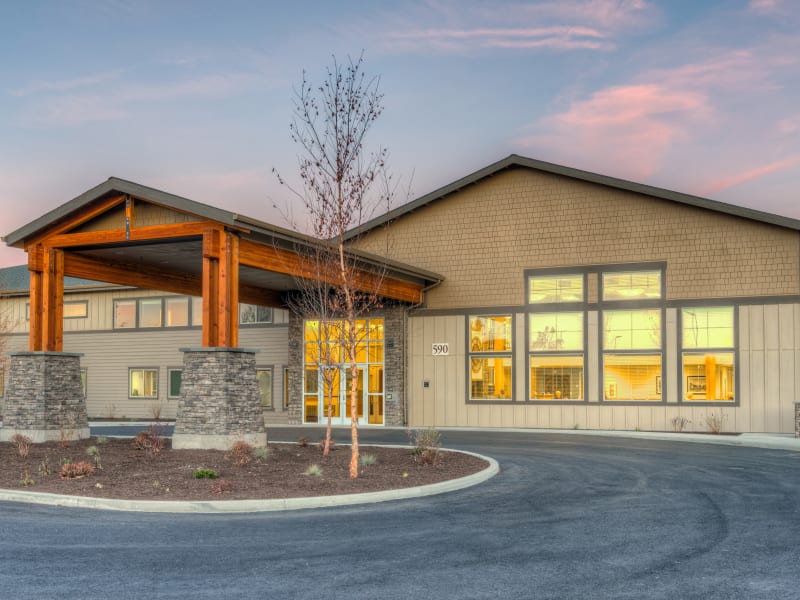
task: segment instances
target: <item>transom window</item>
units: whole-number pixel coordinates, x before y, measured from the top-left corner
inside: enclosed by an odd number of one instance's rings
[[[662,295],[660,269],[650,271],[608,272],[602,273],[602,297],[603,301],[630,300],[649,300],[660,299]]]
[[[682,401],[734,401],[735,395],[734,308],[729,307],[689,307],[681,309],[682,337]]]
[[[511,315],[501,315],[497,316],[469,316],[469,353],[468,358],[469,370],[470,400],[511,400],[513,390],[512,341],[513,320]]]
[[[533,275],[528,277],[528,302],[534,304],[580,302],[584,301],[584,274],[563,274],[561,275]]]

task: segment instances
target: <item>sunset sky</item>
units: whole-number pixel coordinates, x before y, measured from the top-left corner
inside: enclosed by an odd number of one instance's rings
[[[469,0],[316,2],[120,0],[0,1],[0,235],[5,235],[114,175],[281,225],[293,199],[272,174],[273,167],[292,179],[297,170],[297,151],[289,136],[293,91],[306,70],[311,81],[320,81],[333,54],[342,59],[364,52],[366,72],[379,75],[386,108],[370,139],[389,148],[391,168],[400,184],[398,202],[410,200],[513,153],[788,216],[800,218],[800,4],[794,0],[744,0],[738,1],[556,0],[540,2],[484,2]],[[0,267],[25,263],[23,251],[0,247]]]

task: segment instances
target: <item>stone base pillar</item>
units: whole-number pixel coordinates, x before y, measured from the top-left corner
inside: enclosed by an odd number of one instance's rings
[[[255,351],[238,348],[191,348],[181,350],[184,354],[181,390],[171,447],[178,449],[211,449],[228,450],[235,441],[243,440],[255,446],[266,446],[267,438],[259,395],[255,358]]]
[[[53,440],[72,440],[85,439],[90,436],[80,369],[80,354],[57,352],[10,352],[10,367],[3,419],[3,426],[0,430],[0,441],[10,441],[15,434],[25,435],[35,443]]]

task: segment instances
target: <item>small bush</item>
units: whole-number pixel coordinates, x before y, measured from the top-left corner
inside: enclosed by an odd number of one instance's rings
[[[440,451],[441,445],[441,434],[434,428],[427,428],[420,430],[408,430],[407,434],[412,445],[415,462],[425,465],[433,465],[438,464],[441,459]]]
[[[210,484],[210,489],[212,493],[220,494],[232,492],[234,489],[234,484],[231,482],[224,479],[221,479],[216,482]]]
[[[692,422],[685,417],[681,416],[675,416],[671,421],[672,428],[674,432],[683,432],[688,426]]]
[[[24,471],[19,483],[21,486],[26,487],[34,485],[35,481],[31,478],[29,469],[27,467]]]
[[[309,446],[309,438],[302,436],[297,439],[297,445],[304,448]]]
[[[202,468],[198,468],[194,470],[193,475],[194,479],[215,479],[219,477],[216,471],[212,469]]]
[[[727,416],[720,411],[718,412],[715,411],[706,416],[705,423],[708,431],[713,434],[720,434],[724,426]]]
[[[95,464],[96,469],[102,469],[100,462],[100,454],[99,449],[95,446],[91,446],[86,449],[86,454],[94,458]]]
[[[96,439],[96,444],[99,445],[104,445],[108,443],[109,442],[109,438],[105,436],[97,436]]]
[[[369,466],[377,464],[377,460],[375,456],[371,454],[362,454],[360,457],[360,462],[362,466]]]
[[[22,458],[27,458],[29,454],[32,441],[30,437],[18,433],[11,437],[12,444],[14,444],[18,455]]]
[[[38,468],[38,473],[40,477],[49,476],[52,472],[49,462],[48,456],[45,456],[43,460],[39,463]]]
[[[322,469],[316,464],[312,464],[305,470],[304,474],[309,476],[318,477],[322,475]]]
[[[95,466],[88,462],[84,461],[73,463],[66,463],[62,465],[59,475],[61,479],[77,479],[92,475],[95,471]]]
[[[240,466],[244,466],[250,463],[253,457],[254,448],[251,444],[244,440],[237,440],[232,446],[227,456],[235,463]]]
[[[318,447],[320,451],[324,451],[325,445],[325,440],[324,438],[318,443]],[[332,438],[330,441],[329,450],[331,451],[336,450],[336,443]]]
[[[148,430],[142,430],[136,435],[133,441],[135,448],[145,451],[148,455],[153,456],[159,455],[165,444],[165,440],[162,434],[162,428],[151,424]]]
[[[259,447],[254,449],[253,454],[256,459],[260,461],[264,461],[264,460],[268,459],[271,454],[271,452],[268,448],[264,447]]]

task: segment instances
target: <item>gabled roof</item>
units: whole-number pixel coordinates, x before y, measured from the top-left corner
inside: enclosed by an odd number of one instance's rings
[[[0,271],[0,296],[28,295],[30,288],[30,273],[26,265],[3,268]],[[66,276],[64,278],[64,286],[65,290],[70,292],[109,288],[120,288],[117,286],[92,280]]]
[[[597,184],[616,189],[628,191],[699,208],[800,231],[800,220],[733,205],[705,198],[629,181],[512,154],[507,157],[460,179],[388,212],[348,232],[347,239],[352,239],[375,228],[390,222],[429,204],[508,169],[519,168],[526,168]]]

